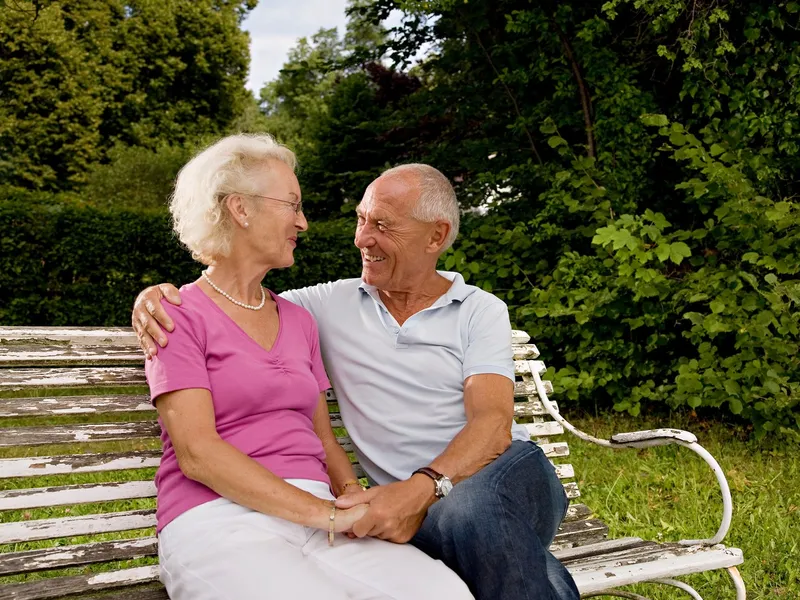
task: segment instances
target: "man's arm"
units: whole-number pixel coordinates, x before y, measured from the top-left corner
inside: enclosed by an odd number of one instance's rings
[[[140,346],[149,360],[158,354],[158,348],[168,345],[168,336],[164,333],[174,331],[174,324],[162,305],[164,299],[175,305],[181,305],[180,291],[171,283],[163,283],[145,288],[137,297],[133,307],[131,319],[132,326],[139,340]],[[282,292],[280,296],[309,310],[318,322],[324,317],[326,300],[333,288],[333,282]]]

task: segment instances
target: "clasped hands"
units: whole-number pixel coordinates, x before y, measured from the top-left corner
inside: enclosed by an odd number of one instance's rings
[[[414,475],[411,479],[369,489],[345,494],[336,499],[337,508],[346,509],[365,504],[369,505],[363,516],[352,525],[350,537],[360,537],[371,536],[397,543],[407,543],[419,529],[430,507],[435,500],[434,488],[430,479],[424,476]]]

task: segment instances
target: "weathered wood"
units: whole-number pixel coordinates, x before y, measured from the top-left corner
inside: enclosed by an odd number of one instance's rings
[[[743,561],[742,550],[720,546],[706,547],[685,547],[674,544],[665,544],[608,554],[571,562],[567,566],[582,594],[602,591],[639,582],[665,578],[670,578],[740,565]]]
[[[6,585],[0,591],[0,600],[44,600],[59,599],[66,596],[111,589],[121,588],[129,586],[158,580],[159,566],[153,565],[89,575],[84,575],[52,578],[29,583]]]
[[[566,494],[569,499],[572,499],[580,497],[580,492],[578,486],[576,482],[568,482],[563,484],[564,489]]]
[[[0,544],[34,541],[64,537],[150,528],[156,526],[155,509],[145,509],[141,510],[49,519],[43,519],[18,522],[0,523]]]
[[[515,397],[529,399],[533,399],[538,397],[538,392],[533,381],[519,381],[515,383],[514,391]],[[547,380],[543,380],[544,389],[548,395],[554,392],[552,382]]]
[[[111,471],[148,468],[158,467],[160,463],[161,452],[148,450],[117,453],[69,455],[43,457],[0,459],[0,479],[15,477],[27,477],[47,475]],[[352,463],[358,477],[365,477],[363,470],[358,463]],[[349,438],[339,438],[345,443],[344,448],[353,448]]]
[[[550,422],[530,423],[523,424],[531,436],[536,437],[544,437],[563,434],[564,431],[562,426],[558,423],[554,421],[548,421]]]
[[[544,416],[549,414],[540,400],[531,400],[527,402],[515,402],[514,407],[514,417],[519,418],[539,416]]]
[[[569,448],[567,442],[557,442],[553,443],[545,443],[539,444],[545,454],[545,456],[549,458],[564,457],[569,455]]]
[[[81,345],[106,345],[138,347],[138,341],[131,327],[111,327],[107,328],[99,327],[26,327],[4,326],[0,328],[0,345],[12,343],[18,341],[37,341],[41,343]]]
[[[513,344],[512,347],[513,358],[516,360],[530,359],[531,360],[538,358],[540,354],[536,346],[532,344]]]
[[[517,330],[512,330],[512,344],[524,344],[529,342],[530,337],[525,331]]]
[[[42,389],[123,386],[146,386],[144,369],[139,367],[62,367],[60,368],[25,368],[0,370],[0,391],[7,392],[15,392],[33,389]]]
[[[575,476],[574,470],[572,465],[568,464],[558,464],[554,465],[556,473],[559,479],[563,479],[572,478]]]
[[[92,442],[125,440],[160,436],[160,428],[157,422],[153,421],[101,424],[70,425],[41,427],[16,427],[0,428],[0,447],[55,444],[77,442]]]
[[[0,398],[0,417],[41,416],[52,416],[76,414],[107,414],[123,412],[150,412],[155,413],[155,408],[150,401],[148,394],[139,395],[70,396],[29,397],[17,398]]]
[[[154,481],[125,481],[111,483],[74,485],[28,489],[16,489],[0,491],[0,510],[16,510],[54,506],[100,502],[153,497],[157,495]]]
[[[147,450],[113,453],[66,455],[23,458],[0,459],[0,479],[6,478],[110,471],[158,467],[160,463],[161,451]]]
[[[62,546],[4,554],[0,554],[0,576],[4,576],[28,573],[45,570],[79,566],[96,563],[121,560],[129,560],[149,556],[156,556],[158,552],[157,545],[157,537],[148,537],[66,546]]]
[[[74,600],[170,600],[162,584],[156,584],[154,585],[141,585],[109,593],[104,593],[101,595],[81,596]]]
[[[592,514],[591,510],[586,505],[582,504],[572,503],[568,508],[564,521],[573,521],[578,520],[585,519],[591,516]]]
[[[607,525],[602,521],[598,519],[583,519],[561,523],[562,524],[554,539],[554,543],[561,544],[568,542],[573,545],[578,545],[601,541],[607,535],[608,529]]]
[[[561,562],[566,564],[572,561],[605,555],[613,552],[635,548],[655,545],[655,542],[646,542],[640,538],[633,537],[600,541],[595,543],[552,552]]]
[[[122,346],[104,346],[43,345],[35,342],[6,345],[0,344],[0,367],[38,367],[42,366],[51,367],[78,366],[141,366],[144,362],[144,355],[140,349]]]

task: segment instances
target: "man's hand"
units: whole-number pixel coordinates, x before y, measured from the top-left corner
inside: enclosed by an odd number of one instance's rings
[[[416,474],[408,480],[372,488],[368,490],[342,496],[335,501],[338,508],[347,508],[360,504],[369,503],[366,515],[353,525],[352,532],[358,537],[370,536],[398,543],[407,543],[419,529],[430,507],[435,500],[435,484],[428,476]]]
[[[141,348],[149,360],[158,353],[158,344],[162,347],[167,346],[167,337],[162,329],[162,325],[170,333],[174,328],[174,324],[160,302],[165,298],[174,305],[181,305],[179,290],[172,284],[166,283],[148,287],[140,293],[134,304],[132,314],[132,326],[137,335]]]

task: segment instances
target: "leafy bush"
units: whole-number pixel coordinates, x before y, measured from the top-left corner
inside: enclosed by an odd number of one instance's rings
[[[40,194],[18,192],[0,203],[0,325],[84,325],[127,326],[130,322],[130,310],[136,294],[145,286],[166,281],[181,284],[196,280],[203,266],[194,262],[172,233],[168,215],[162,211],[104,210],[74,202],[55,201]],[[301,236],[295,267],[271,272],[264,282],[277,291],[360,274],[360,258],[352,246],[353,224],[349,220],[313,224],[309,233]]]
[[[582,243],[579,236],[564,236],[557,224],[536,219],[521,223],[499,214],[467,223],[460,245],[446,257],[445,265],[461,270],[472,282],[498,294],[510,303],[513,322],[526,329],[547,352],[552,376],[568,398],[638,414],[644,402],[722,410],[752,421],[757,435],[775,431],[800,439],[800,358],[800,279],[800,212],[796,203],[767,198],[758,192],[745,156],[708,137],[703,141],[661,115],[645,115],[642,122],[658,129],[661,155],[682,168],[683,180],[676,187],[684,201],[673,210],[678,226],[651,209],[616,217],[608,199],[616,194],[599,184],[610,176],[590,159],[574,157],[573,168],[554,178],[553,189],[541,195],[544,214],[555,204],[587,219],[582,234],[591,244]],[[571,152],[547,124],[553,146]],[[555,237],[562,246],[554,252],[544,244]]]

